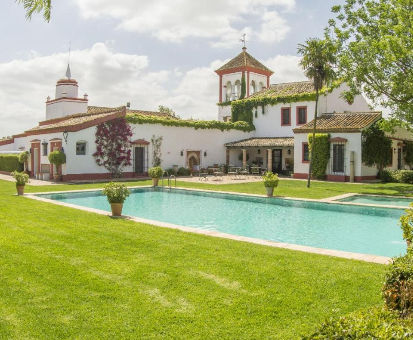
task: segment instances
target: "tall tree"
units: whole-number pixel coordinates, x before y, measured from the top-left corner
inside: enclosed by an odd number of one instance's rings
[[[240,100],[245,98],[246,94],[246,85],[245,72],[242,73],[241,84],[241,90],[239,100],[240,98]]]
[[[51,7],[51,0],[16,0],[17,4],[22,4],[26,11],[26,18],[27,20],[31,20],[33,14],[42,12],[44,20],[48,22],[50,21],[52,5]]]
[[[356,95],[362,92],[375,104],[391,109],[393,118],[412,124],[413,120],[413,1],[409,0],[346,0],[345,6],[333,6],[332,12],[337,14],[336,19],[329,20],[329,26],[326,30],[326,36],[331,37],[338,48],[336,53],[339,76],[350,86],[350,90],[342,94],[345,98],[351,100]]]
[[[319,95],[322,88],[326,85],[331,83],[335,78],[336,74],[334,68],[335,60],[335,46],[327,39],[323,40],[315,38],[310,38],[303,44],[298,44],[298,54],[302,56],[300,63],[300,65],[303,69],[306,77],[312,80],[316,93],[316,103],[313,124],[312,139],[315,143],[310,150],[310,160],[308,178],[307,187],[310,188],[311,175],[314,156],[316,155],[316,151],[317,145],[315,136],[316,132],[317,116]]]

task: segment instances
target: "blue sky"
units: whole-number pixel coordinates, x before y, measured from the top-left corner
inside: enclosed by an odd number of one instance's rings
[[[70,40],[72,44],[71,66],[73,77],[79,81],[80,93],[88,92],[91,105],[106,106],[118,106],[130,101],[134,109],[155,110],[159,104],[170,106],[182,117],[191,117],[203,119],[214,119],[217,115],[218,78],[213,71],[241,51],[241,44],[238,40],[243,32],[247,32],[248,52],[264,63],[275,72],[270,82],[284,82],[304,79],[298,66],[297,45],[310,37],[321,37],[328,19],[334,16],[329,12],[333,5],[344,3],[344,0],[240,0],[236,1],[196,0],[154,0],[150,2],[141,0],[54,0],[51,22],[46,24],[40,15],[35,15],[31,21],[25,21],[23,8],[11,0],[0,2],[0,23],[3,33],[0,37],[1,50],[0,57],[0,137],[18,133],[35,126],[45,115],[45,100],[48,95],[53,97],[56,80],[64,76]]]

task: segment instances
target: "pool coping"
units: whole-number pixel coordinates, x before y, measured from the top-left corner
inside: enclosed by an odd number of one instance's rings
[[[361,261],[379,264],[390,264],[393,258],[383,256],[350,252],[313,247],[267,240],[224,233],[217,231],[204,230],[170,223],[147,219],[127,215],[123,215],[118,219],[125,219],[140,223],[144,223],[161,227],[210,236],[267,246],[304,252],[341,258]],[[41,195],[100,191],[103,189],[87,189],[63,191],[55,191],[23,194],[24,197],[44,202],[94,213],[111,217],[111,212],[93,208],[85,207],[73,204],[61,202],[41,197]],[[325,199],[312,199],[284,197],[267,197],[266,195],[226,192],[214,190],[203,190],[188,188],[176,187],[176,189],[190,191],[226,194],[240,196],[266,198],[270,199],[275,198],[300,201],[316,202],[334,204],[342,204],[348,202],[333,202],[333,198],[338,199],[343,196],[356,194],[346,194]],[[388,206],[384,206],[360,204],[350,204],[349,205],[367,206],[383,208],[391,208]],[[152,184],[144,186],[139,186],[127,187],[131,189],[148,188],[153,188]],[[170,190],[168,187],[164,189]]]
[[[337,196],[334,196],[326,199],[324,199],[330,203],[340,204],[347,205],[366,206],[373,207],[379,207],[404,210],[409,209],[409,206],[384,205],[380,204],[357,203],[351,202],[339,202],[338,200],[347,198],[355,196],[371,196],[375,197],[394,198],[410,199],[413,203],[413,197],[399,196],[384,195],[370,194],[348,193],[346,194],[341,195]]]

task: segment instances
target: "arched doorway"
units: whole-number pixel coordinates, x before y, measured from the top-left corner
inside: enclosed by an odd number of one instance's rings
[[[197,171],[199,170],[200,160],[200,151],[188,151],[187,154],[187,164],[188,168],[192,171]]]

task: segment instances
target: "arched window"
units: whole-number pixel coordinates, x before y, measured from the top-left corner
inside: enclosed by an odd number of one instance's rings
[[[261,91],[264,87],[264,86],[263,82],[259,82],[258,89],[258,91]]]
[[[228,81],[226,85],[226,101],[230,101],[231,100],[232,90],[232,85],[230,81]]]
[[[256,84],[254,80],[252,81],[251,82],[250,91],[250,95],[254,94],[256,91]]]
[[[239,99],[241,92],[241,83],[238,79],[235,83],[234,95],[234,99],[236,100]]]

